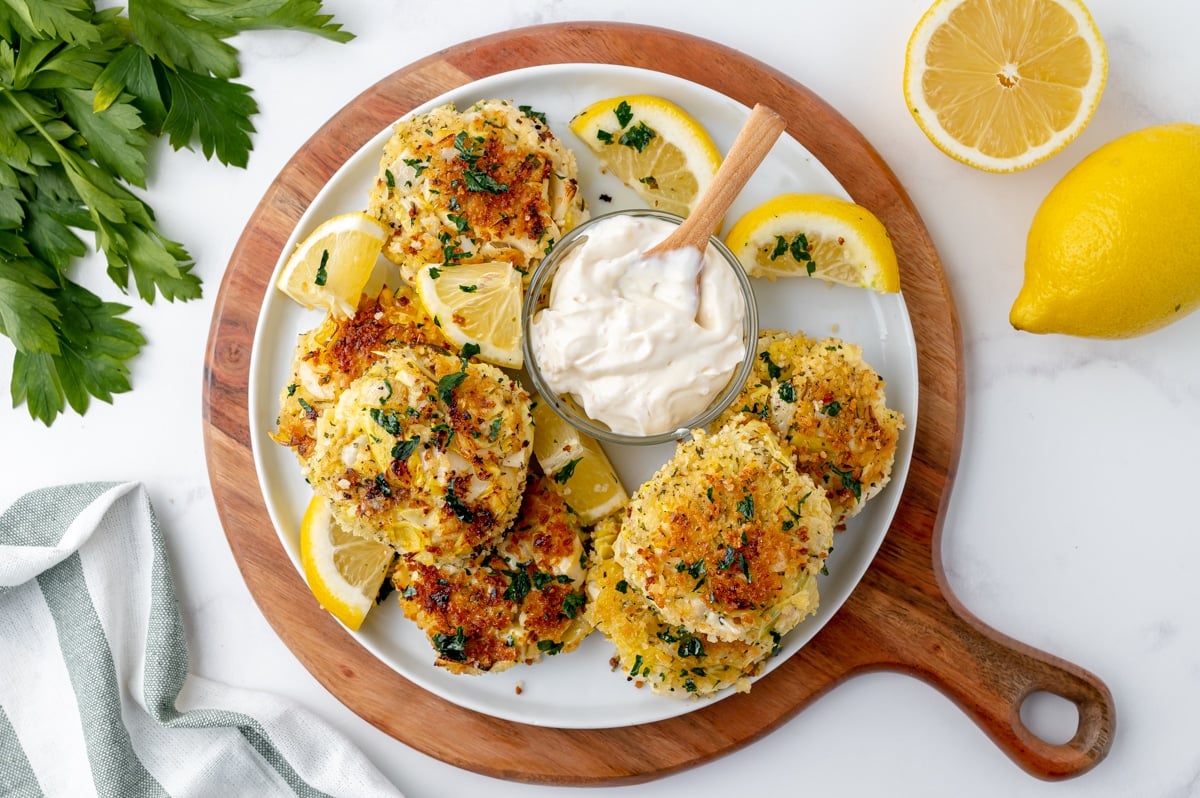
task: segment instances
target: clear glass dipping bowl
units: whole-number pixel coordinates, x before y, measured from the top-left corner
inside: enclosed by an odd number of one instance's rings
[[[683,219],[677,215],[650,209],[632,209],[611,212],[593,218],[573,229],[556,243],[550,254],[538,264],[531,277],[522,311],[522,340],[525,368],[536,392],[560,417],[581,431],[603,441],[629,445],[657,444],[685,438],[692,429],[705,427],[725,411],[738,395],[749,377],[757,351],[758,323],[755,299],[748,277],[741,263],[715,234],[710,238],[709,247],[718,252],[734,274],[744,302],[742,333],[744,352],[742,359],[724,387],[703,411],[679,424],[674,429],[650,435],[629,434],[615,431],[602,422],[589,417],[571,394],[560,395],[549,386],[541,373],[533,351],[531,330],[532,320],[541,309],[547,306],[554,276],[561,262],[573,248],[581,243],[595,225],[614,216],[626,215],[658,218],[678,225]]]

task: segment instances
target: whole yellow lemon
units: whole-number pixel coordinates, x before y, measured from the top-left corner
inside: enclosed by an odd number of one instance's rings
[[[1177,123],[1149,127],[1120,137],[1090,154],[1061,179],[1038,208],[1026,239],[1025,280],[1010,312],[1010,321],[1017,329],[1038,333],[1058,333],[1097,338],[1129,338],[1163,327],[1200,306],[1200,124]]]

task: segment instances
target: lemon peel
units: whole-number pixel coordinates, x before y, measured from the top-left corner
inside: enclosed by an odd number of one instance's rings
[[[1093,338],[1128,338],[1156,330],[1200,307],[1200,188],[1200,124],[1177,123],[1149,127],[1122,136],[1098,148],[1066,174],[1048,194],[1035,214],[1027,237],[1024,282],[1010,312],[1010,321],[1017,329],[1037,333],[1060,333]]]

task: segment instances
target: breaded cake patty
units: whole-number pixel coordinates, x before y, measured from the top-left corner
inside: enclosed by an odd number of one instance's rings
[[[398,265],[407,280],[427,264],[505,261],[528,273],[562,235],[586,218],[585,206],[577,188],[575,156],[551,132],[540,113],[518,108],[504,100],[481,101],[460,113],[451,103],[398,122],[385,146],[378,175],[370,193],[369,212],[389,227],[390,234],[382,253]]]
[[[308,458],[312,452],[317,418],[336,401],[338,395],[393,346],[425,343],[444,346],[449,344],[409,287],[402,285],[393,290],[385,286],[376,297],[362,296],[354,317],[344,318],[329,314],[321,324],[300,336],[292,363],[292,374],[280,393],[280,408],[274,440],[293,449],[302,460]]]
[[[796,469],[768,424],[758,419],[748,419],[709,434],[696,430],[693,439],[678,446],[675,456],[635,492],[614,545],[614,555],[630,585],[644,593],[668,623],[717,640],[759,643],[772,633],[783,634],[815,609],[809,584],[821,569],[832,542],[833,522],[824,490]]]
[[[717,641],[693,633],[685,627],[668,624],[646,598],[628,582],[620,565],[612,559],[612,542],[605,539],[617,535],[621,513],[600,522],[592,532],[595,548],[587,577],[588,621],[612,642],[616,650],[615,665],[631,681],[647,684],[657,693],[677,697],[709,697],[726,688],[747,691],[750,687],[750,678],[760,670],[764,661],[775,651],[781,634],[777,633],[757,642]],[[809,580],[812,605],[816,605],[815,580]]]
[[[318,419],[312,456],[301,463],[315,493],[330,499],[336,519],[350,532],[392,544],[401,552],[419,555],[427,559],[465,556],[498,539],[517,513],[524,488],[533,432],[529,396],[514,380],[492,365],[467,360],[431,346],[393,347],[351,383]]]
[[[583,548],[579,523],[546,477],[532,478],[516,522],[491,549],[463,563],[422,564],[412,557],[400,558],[391,576],[405,614],[424,630],[437,654],[436,664],[456,673],[474,673],[504,670],[518,663],[532,663],[544,655],[555,655],[573,650],[591,629],[585,619]]]
[[[902,414],[888,407],[883,379],[863,360],[861,347],[836,338],[814,339],[781,331],[764,331],[760,336],[755,367],[744,391],[712,428],[722,425],[740,413],[766,419],[791,452],[798,469],[825,487],[838,525],[856,514],[868,499],[877,494],[889,481],[900,431],[904,426]]]

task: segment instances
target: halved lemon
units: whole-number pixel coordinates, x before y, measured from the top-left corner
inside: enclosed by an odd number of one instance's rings
[[[888,292],[900,291],[900,280],[896,255],[886,228],[873,213],[855,203],[828,195],[791,193],[777,196],[750,210],[733,225],[725,239],[726,245],[739,259],[752,277],[809,276],[836,283]]]
[[[543,470],[550,478],[583,525],[589,525],[623,507],[628,501],[628,496],[620,480],[598,441],[574,428],[555,413],[549,405],[535,396],[532,411],[535,424],[534,439],[534,454]]]
[[[1092,16],[1080,0],[938,0],[927,10],[910,36],[905,59],[903,87],[910,114],[933,143],[956,160],[986,171],[1009,172],[1027,168],[1058,153],[1085,128],[1099,102],[1106,79],[1107,63],[1105,46]]]
[[[680,107],[660,97],[645,95],[633,95],[610,98],[593,103],[573,118],[569,124],[570,129],[599,156],[606,169],[639,194],[651,207],[684,216],[690,212],[699,196],[711,182],[722,160],[721,154],[709,134],[701,124]]]
[[[395,553],[391,547],[347,532],[335,522],[327,500],[314,496],[308,506],[301,524],[300,547],[302,566],[311,591],[319,604],[352,630],[358,630],[377,597]]]
[[[275,285],[282,291],[304,307],[324,309],[347,317],[354,315],[362,292],[370,277],[387,236],[387,227],[366,213],[352,212],[335,216],[323,222],[306,237],[290,255]]]
[[[507,261],[427,266],[418,272],[415,285],[420,298],[447,338],[461,348],[469,344],[478,345],[480,359],[499,365],[518,369],[524,364],[521,343],[521,311],[523,291],[521,274]]]

